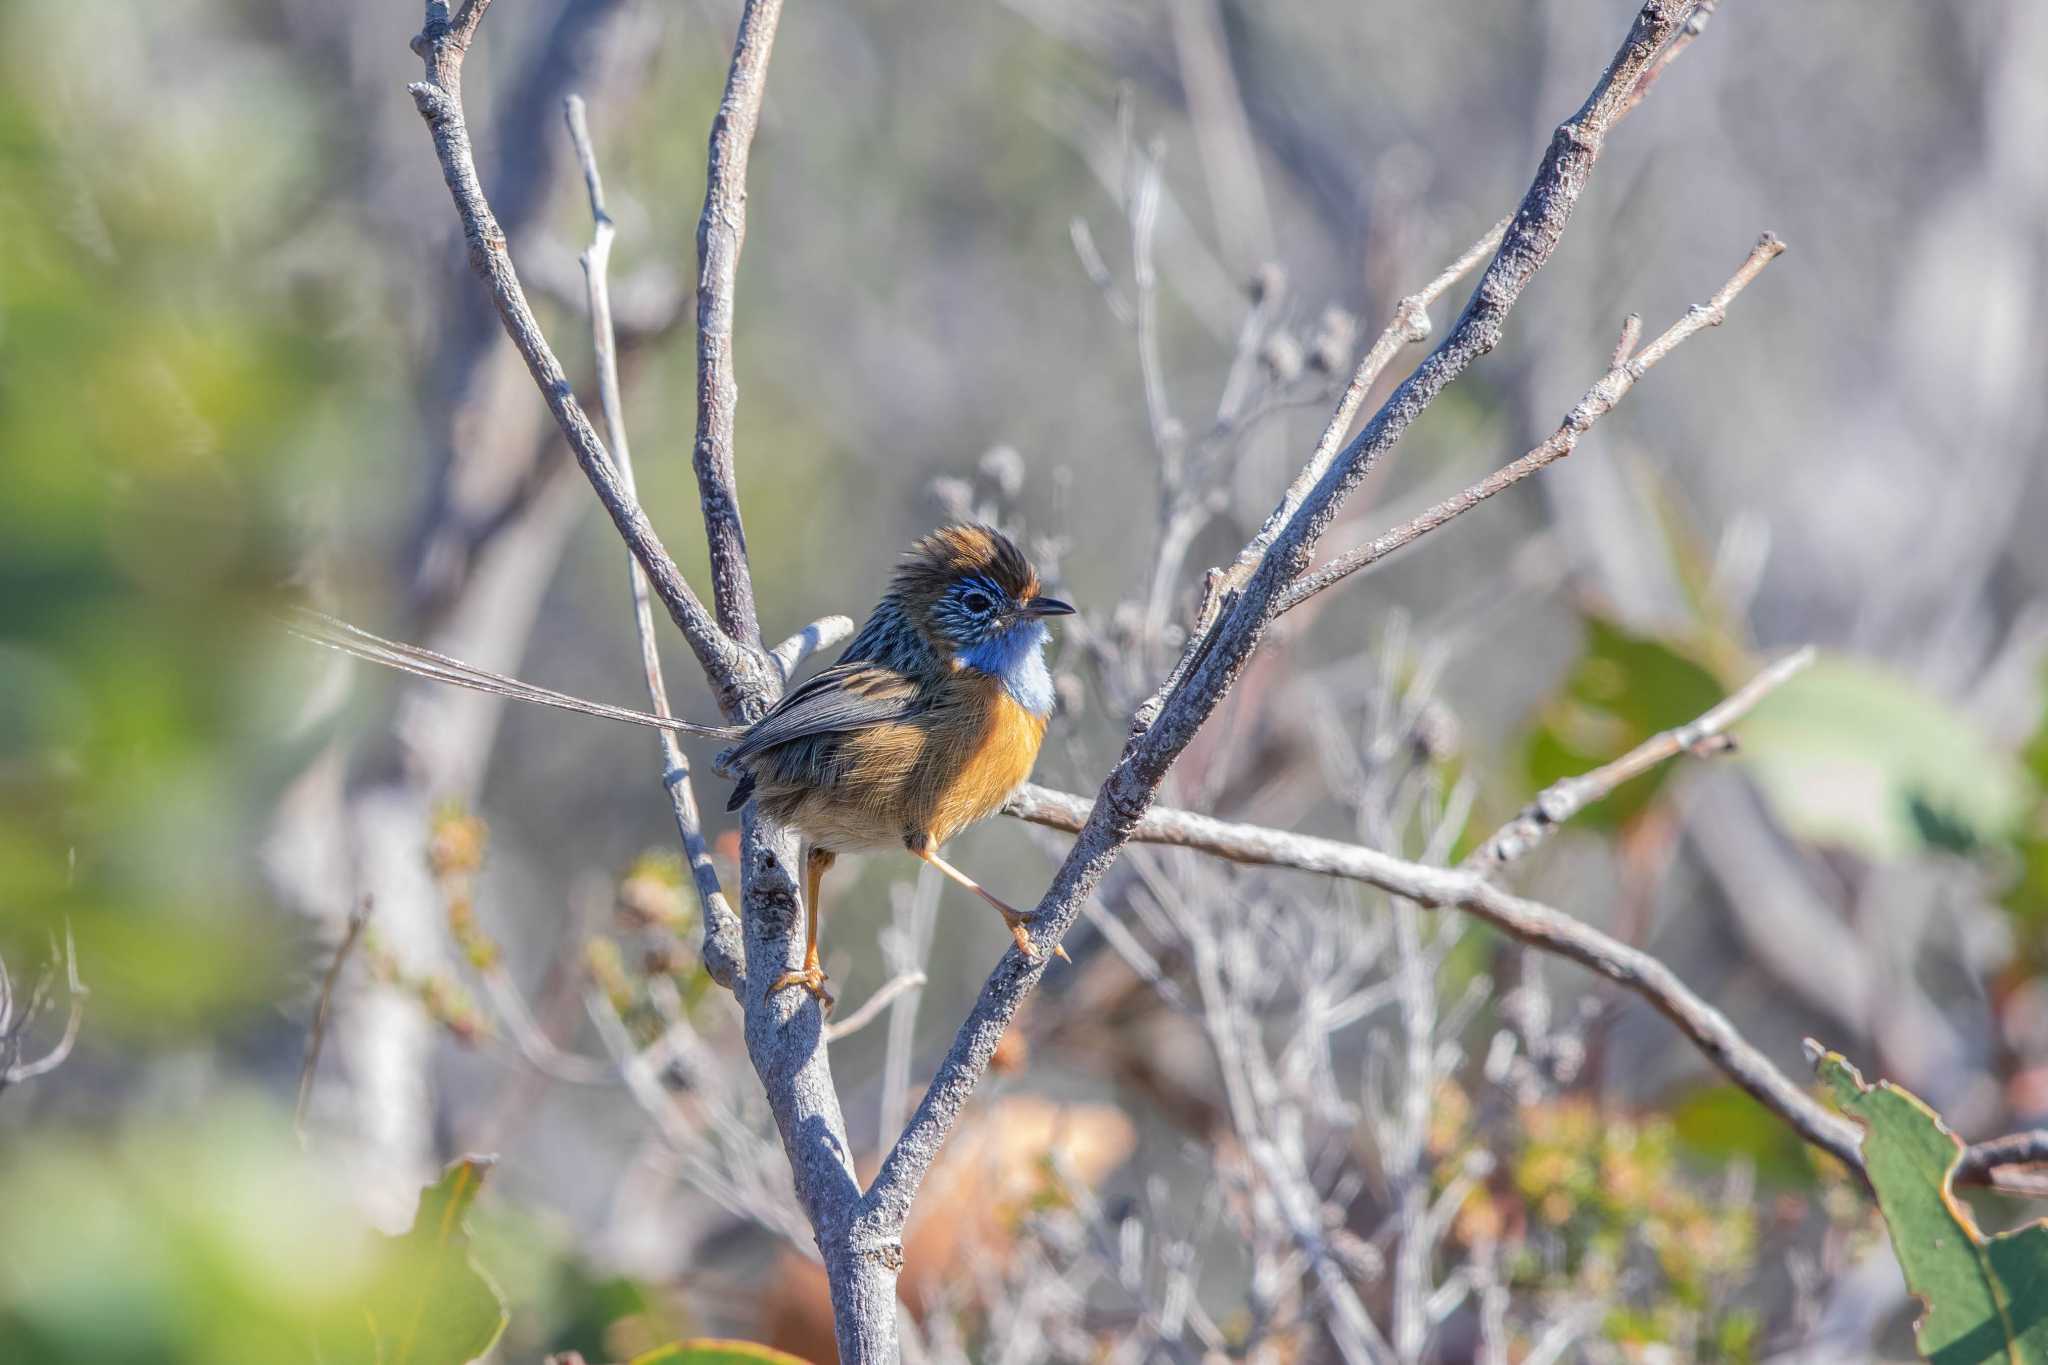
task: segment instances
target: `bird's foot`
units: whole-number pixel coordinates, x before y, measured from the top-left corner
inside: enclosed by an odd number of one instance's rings
[[[1042,956],[1038,951],[1030,938],[1029,927],[1037,917],[1006,908],[999,908],[1016,944],[1025,957],[1035,962],[1042,960]],[[1071,965],[1072,960],[1062,945],[1055,943],[1051,951],[1053,956]]]
[[[813,962],[803,969],[785,973],[772,984],[769,993],[774,994],[792,986],[801,986],[819,1002],[821,1011],[829,1013],[835,1004],[835,996],[824,987],[828,977],[819,964]]]

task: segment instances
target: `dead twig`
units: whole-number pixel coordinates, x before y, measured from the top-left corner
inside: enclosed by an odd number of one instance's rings
[[[1725,321],[1727,305],[1786,247],[1774,234],[1765,233],[1733,276],[1704,304],[1699,304],[1636,355],[1629,357],[1641,321],[1634,314],[1627,320],[1609,372],[1596,381],[1550,437],[1514,461],[1396,527],[1297,580],[1281,595],[1280,612],[1292,610],[1313,596],[1446,524],[1479,504],[1570,455],[1584,434],[1617,405],[1651,368],[1696,332]]]
[[[1765,697],[1812,663],[1816,651],[1808,645],[1765,669],[1715,707],[1689,723],[1657,734],[1613,761],[1587,773],[1562,779],[1550,785],[1465,859],[1464,868],[1488,876],[1531,851],[1585,807],[1610,795],[1617,787],[1684,752],[1700,758],[1734,748],[1734,740],[1724,732]]]
[[[876,991],[857,1009],[843,1019],[834,1021],[826,1031],[827,1042],[837,1042],[861,1029],[878,1017],[887,1006],[904,993],[927,984],[926,974],[920,970],[900,974],[892,978]]]
[[[360,938],[369,918],[373,902],[366,896],[349,915],[341,938],[324,975],[317,998],[301,1069],[293,1120],[295,1133],[302,1146],[306,1140],[305,1124],[319,1058],[323,1045],[335,988],[346,960]]]

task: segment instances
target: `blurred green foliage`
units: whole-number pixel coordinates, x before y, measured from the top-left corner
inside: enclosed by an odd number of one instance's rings
[[[197,1361],[245,1362],[311,1360],[316,1342],[337,1342],[359,1327],[364,1298],[395,1266],[387,1258],[393,1243],[368,1231],[333,1170],[299,1153],[274,1109],[241,1097],[221,1104],[207,1121],[180,1129],[140,1125],[106,1138],[19,1144],[0,1158],[0,1208],[5,1208],[6,1234],[0,1238],[0,1359],[44,1365],[168,1365]]]
[[[1735,1299],[1754,1272],[1758,1217],[1753,1203],[1739,1195],[1705,1188],[1724,1179],[1703,1180],[1685,1170],[1677,1127],[1670,1119],[1606,1111],[1589,1096],[1569,1096],[1521,1106],[1508,1122],[1476,1128],[1473,1102],[1462,1089],[1446,1083],[1436,1096],[1428,1145],[1442,1174],[1462,1168],[1460,1153],[1480,1145],[1499,1154],[1500,1164],[1489,1181],[1473,1186],[1456,1213],[1452,1235],[1469,1245],[1499,1247],[1512,1285],[1534,1292],[1572,1291],[1611,1305],[1602,1334],[1619,1344],[1673,1348],[1688,1360],[1743,1361],[1754,1359],[1758,1320]]]
[[[377,1267],[357,1309],[358,1320],[323,1335],[317,1355],[323,1365],[459,1365],[487,1354],[509,1321],[502,1294],[471,1258],[466,1220],[491,1163],[473,1156],[452,1162],[439,1181],[423,1192],[413,1226],[405,1236],[381,1247]]]
[[[1790,832],[1819,843],[1848,847],[1882,861],[1935,851],[1966,853],[2011,839],[2034,793],[2030,779],[2012,755],[2000,751],[1966,713],[1873,664],[1825,653],[1814,664],[1763,700],[1739,728],[1746,766]]]
[[[1813,1152],[1785,1122],[1733,1083],[1695,1087],[1676,1101],[1670,1114],[1674,1132],[1686,1155],[1717,1168],[1737,1159],[1748,1162],[1760,1178],[1780,1186],[1807,1189],[1819,1180]]]
[[[2039,724],[2022,751],[2020,760],[2034,784],[2037,799],[2021,824],[2014,842],[2015,872],[2005,902],[2025,923],[2030,954],[2038,964],[2048,950],[2048,674],[2042,676],[2042,710]]]
[[[1884,860],[1943,853],[1973,855],[1998,847],[2013,850],[2021,867],[2010,904],[2026,912],[2048,903],[2048,824],[2030,816],[2048,793],[2048,717],[2023,755],[2008,754],[1963,710],[1872,662],[1824,651],[1812,665],[1770,693],[1734,727],[1742,763],[1787,831],[1803,839]],[[1534,790],[1612,761],[1658,733],[1690,722],[1748,679],[1759,665],[1725,636],[1704,628],[1684,638],[1638,634],[1596,612],[1584,616],[1585,644],[1562,684],[1533,720],[1523,747],[1526,780]],[[1576,825],[1613,831],[1646,812],[1683,762],[1638,777],[1575,818]]]
[[[0,953],[25,953],[62,916],[71,919],[94,1002],[88,1036],[168,1045],[270,1002],[280,973],[276,920],[256,913],[252,776],[269,771],[259,735],[284,721],[248,624],[288,566],[280,506],[313,413],[339,401],[358,375],[349,353],[303,315],[320,297],[250,288],[245,255],[287,230],[313,169],[290,151],[303,130],[301,105],[264,99],[282,72],[256,61],[232,99],[201,84],[166,88],[149,101],[106,101],[94,82],[112,80],[172,26],[196,19],[191,6],[127,7],[104,27],[58,4],[0,6],[0,482],[0,850]]]
[[[535,1361],[543,1351],[581,1349],[602,1360],[674,1336],[682,1323],[663,1299],[635,1281],[589,1273],[562,1236],[499,1204],[480,1211],[474,1206],[487,1166],[473,1159],[458,1162],[422,1194],[414,1228],[403,1237],[382,1237],[363,1222],[347,1169],[301,1151],[273,1105],[245,1093],[223,1101],[204,1122],[179,1127],[138,1124],[108,1136],[16,1145],[0,1152],[0,1360],[23,1365],[159,1365],[374,1361],[456,1365],[483,1353],[506,1326],[508,1299],[518,1310],[509,1342]]]

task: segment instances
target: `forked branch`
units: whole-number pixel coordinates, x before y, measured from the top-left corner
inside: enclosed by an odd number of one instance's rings
[[[509,246],[479,180],[460,95],[462,63],[489,0],[466,0],[451,20],[445,0],[429,0],[424,28],[412,45],[425,63],[426,79],[407,87],[431,132],[442,171],[464,230],[470,263],[488,289],[505,330],[525,362],[588,481],[704,669],[728,719],[743,715],[760,687],[764,665],[718,628],[667,552],[580,405],[555,354],[538,325],[510,257]]]
[[[1219,607],[1214,626],[1195,632],[1154,718],[1142,714],[1038,910],[1037,961],[1012,948],[992,973],[903,1135],[891,1151],[862,1202],[859,1218],[865,1238],[899,1240],[916,1191],[1022,1001],[1037,984],[1048,949],[1062,938],[1151,805],[1168,769],[1227,694],[1277,614],[1279,595],[1301,574],[1345,499],[1447,385],[1499,342],[1507,317],[1529,281],[1554,251],[1591,173],[1608,131],[1628,107],[1638,80],[1678,30],[1690,7],[1675,0],[1649,0],[1583,106],[1557,129],[1533,182],[1457,323],[1290,509],[1294,490],[1276,511],[1279,527],[1231,604]]]
[[[1570,455],[1586,432],[1620,402],[1656,363],[1700,330],[1723,323],[1729,303],[1786,247],[1774,234],[1764,233],[1734,276],[1704,304],[1698,305],[1631,358],[1637,320],[1632,315],[1609,372],[1595,382],[1549,438],[1509,464],[1357,548],[1300,577],[1281,594],[1279,612],[1289,611],[1326,589],[1408,545],[1496,495]]]

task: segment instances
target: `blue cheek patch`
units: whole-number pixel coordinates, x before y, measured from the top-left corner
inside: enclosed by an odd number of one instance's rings
[[[1052,679],[1042,653],[1050,633],[1042,621],[1032,620],[1016,625],[956,655],[959,664],[999,679],[1015,701],[1035,715],[1049,716],[1054,708],[1055,697]]]

